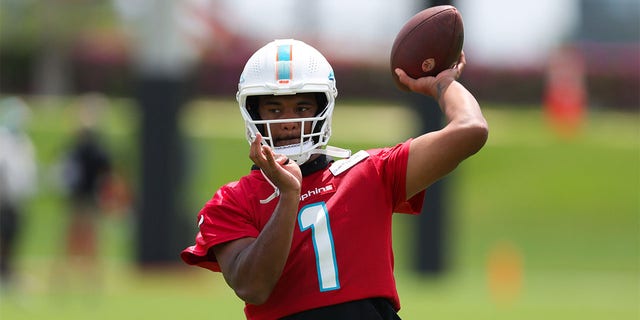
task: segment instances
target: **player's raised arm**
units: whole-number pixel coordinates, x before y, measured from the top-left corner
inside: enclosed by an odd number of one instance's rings
[[[271,293],[282,272],[289,253],[298,209],[300,193],[300,186],[302,178],[298,165],[281,155],[275,154],[269,147],[261,145],[262,136],[258,134],[250,149],[250,158],[278,188],[279,194],[277,207],[269,221],[257,238],[244,238],[228,242],[214,247],[214,251],[226,281],[239,297],[246,302],[258,305],[264,303]]]
[[[488,125],[475,98],[463,85],[456,81],[460,75],[466,63],[464,53],[462,53],[458,64],[454,68],[445,70],[435,77],[411,78],[403,70],[395,69],[400,81],[412,91],[433,97],[438,103],[446,118],[447,124],[440,130],[424,134],[416,138],[412,142],[408,161],[406,189],[407,199],[424,189],[456,168],[460,162],[479,151],[486,142],[488,135]]]

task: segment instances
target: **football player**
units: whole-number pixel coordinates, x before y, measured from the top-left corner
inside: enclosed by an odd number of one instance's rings
[[[413,91],[436,98],[448,122],[441,130],[424,134],[395,145],[350,154],[348,150],[327,146],[331,133],[331,122],[337,93],[335,77],[331,66],[320,52],[303,42],[289,39],[272,41],[260,49],[248,60],[239,80],[237,98],[250,146],[249,156],[254,164],[249,174],[220,188],[198,214],[199,229],[195,245],[185,249],[181,256],[186,263],[221,272],[228,284],[246,304],[245,311],[247,319],[398,319],[400,304],[393,274],[392,217],[393,212],[415,214],[420,213],[426,188],[453,170],[459,163],[479,150],[487,139],[488,127],[475,98],[457,80],[465,65],[464,54],[455,68],[443,71],[436,77],[410,78],[401,70],[395,70],[401,82]]]

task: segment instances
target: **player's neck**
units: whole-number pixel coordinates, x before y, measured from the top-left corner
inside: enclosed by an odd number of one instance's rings
[[[315,172],[323,169],[327,167],[332,160],[331,158],[323,154],[318,154],[311,157],[307,162],[303,163],[300,167],[302,175],[305,176],[309,175]]]

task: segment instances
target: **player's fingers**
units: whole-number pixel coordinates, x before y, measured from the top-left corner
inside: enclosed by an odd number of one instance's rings
[[[462,52],[461,50],[461,54],[459,59],[455,66],[455,67],[457,70],[458,76],[462,73],[466,65],[466,57],[463,50]]]
[[[289,162],[289,161],[288,157],[282,154],[275,154],[275,159],[274,157],[275,162],[283,166],[288,164]]]
[[[250,153],[249,157],[255,164],[261,167],[264,165],[267,160],[265,154],[270,152],[270,148],[261,144],[262,138],[261,134],[258,133],[254,139],[250,147]],[[269,152],[265,152],[265,148],[269,151]]]
[[[302,180],[302,175],[299,167],[294,161],[290,160],[287,156],[280,154],[275,154],[275,161],[280,167],[283,173],[288,172],[287,176],[292,175],[296,179],[299,184]]]
[[[415,79],[406,74],[403,69],[397,68],[394,70],[398,76],[401,83],[414,92],[420,93],[431,96],[435,95],[435,90],[432,88],[436,80],[436,77],[428,76]]]
[[[401,68],[397,68],[394,70],[396,74],[397,75],[400,82],[406,85],[407,79],[408,77],[404,71],[405,70],[399,69]]]
[[[276,161],[275,160],[274,154],[270,148],[266,146],[262,146],[261,151],[261,152],[264,156],[264,158],[268,163],[270,165],[274,165]]]
[[[262,135],[259,133],[257,133],[254,137],[252,142],[252,146],[259,146],[261,144],[262,140]]]
[[[249,155],[250,158],[253,159],[257,156],[260,143],[261,143],[261,135],[258,133],[253,139],[250,146]]]
[[[397,67],[394,71],[398,77],[399,81],[412,91],[416,91],[416,89],[418,85],[418,79],[415,79],[407,75],[405,71]],[[423,77],[425,78],[420,78],[420,80],[427,78],[431,78],[429,77]]]

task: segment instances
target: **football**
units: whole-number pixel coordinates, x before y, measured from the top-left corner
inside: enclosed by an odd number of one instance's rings
[[[409,90],[400,83],[394,69],[400,68],[413,78],[418,78],[428,76],[434,76],[444,70],[452,67],[458,60],[462,50],[464,39],[463,23],[461,14],[454,6],[442,5],[428,8],[418,13],[409,19],[397,34],[392,46],[390,61],[391,72],[398,87],[403,90]]]

